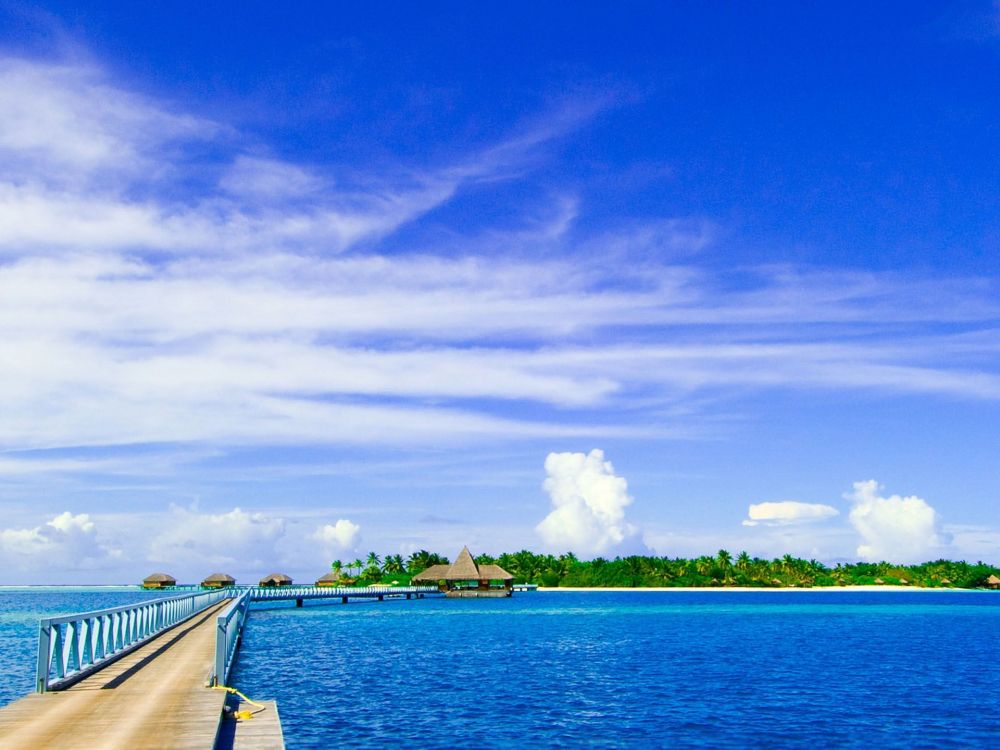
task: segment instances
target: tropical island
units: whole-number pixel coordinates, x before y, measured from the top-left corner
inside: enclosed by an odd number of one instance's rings
[[[734,556],[725,550],[691,559],[650,556],[632,556],[581,560],[571,552],[556,556],[522,551],[494,556],[483,554],[473,557],[477,565],[497,565],[514,575],[514,583],[556,588],[614,588],[709,587],[796,588],[854,586],[910,586],[924,588],[1000,589],[1000,568],[980,562],[939,560],[909,565],[881,562],[838,563],[831,567],[813,559],[807,560],[788,555],[773,559],[752,558],[746,551]],[[401,555],[380,556],[373,552],[365,558],[346,562],[336,559],[331,566],[333,575],[341,585],[408,584],[413,577],[435,565],[449,565],[449,558],[421,549],[405,558]]]

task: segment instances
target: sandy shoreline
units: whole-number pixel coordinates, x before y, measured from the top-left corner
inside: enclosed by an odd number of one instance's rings
[[[637,587],[538,587],[537,591],[542,592],[726,592],[781,592],[880,591],[920,591],[924,592],[945,591],[972,591],[976,589],[940,588],[932,588],[896,585],[855,585],[853,586],[819,586],[810,588],[792,587]]]

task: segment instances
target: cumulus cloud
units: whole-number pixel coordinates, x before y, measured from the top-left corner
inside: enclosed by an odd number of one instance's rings
[[[285,534],[284,519],[271,517],[259,512],[245,512],[238,507],[229,512],[217,514],[203,513],[194,508],[172,506],[163,528],[150,542],[148,556],[150,561],[179,565],[189,569],[239,566],[239,570],[260,569],[274,565],[281,558],[275,547]]]
[[[121,553],[98,538],[96,525],[86,513],[76,514],[66,511],[54,517],[43,525],[32,528],[0,530],[0,558],[4,567],[19,570],[27,570],[73,568],[99,568],[119,558]]]
[[[814,504],[795,501],[782,501],[778,502],[766,502],[750,505],[748,511],[748,518],[742,522],[744,526],[769,525],[788,525],[821,520],[838,515],[839,511],[831,506],[823,504]]]
[[[546,477],[543,487],[550,497],[553,509],[535,529],[548,547],[584,555],[631,551],[642,547],[637,528],[625,520],[625,509],[634,501],[627,493],[627,481],[614,473],[612,463],[606,461],[602,450],[595,449],[588,453],[550,453],[545,460]]]
[[[921,561],[951,541],[950,536],[941,530],[939,518],[934,508],[920,497],[892,495],[888,497],[879,496],[881,486],[874,480],[854,482],[852,492],[845,493],[844,498],[852,503],[849,520],[863,541],[856,550],[859,556],[871,561],[885,560],[904,563]]]
[[[347,519],[339,519],[333,524],[326,524],[317,528],[312,538],[322,543],[327,551],[331,552],[355,550],[360,540],[360,526]]]

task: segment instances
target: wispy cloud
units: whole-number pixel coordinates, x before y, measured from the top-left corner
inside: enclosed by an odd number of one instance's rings
[[[59,458],[10,456],[0,460],[0,474],[120,472],[130,459],[69,455],[81,446],[198,443],[226,448],[275,445],[448,446],[480,441],[684,437],[703,434],[721,400],[767,389],[806,389],[1000,400],[1000,307],[995,280],[932,278],[910,274],[779,266],[730,268],[704,258],[724,228],[706,217],[665,216],[596,227],[582,218],[587,206],[562,185],[499,225],[437,216],[411,246],[398,231],[453,203],[467,188],[522,177],[545,164],[546,146],[582,126],[610,104],[599,96],[569,101],[502,141],[431,166],[385,168],[288,162],[222,123],[123,87],[95,65],[66,65],[7,59],[0,61],[0,259],[0,449],[66,448]]]

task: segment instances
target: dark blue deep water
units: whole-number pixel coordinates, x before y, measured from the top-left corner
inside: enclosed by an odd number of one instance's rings
[[[521,747],[813,747],[891,748],[1000,747],[1000,667],[1000,597],[986,592],[798,592],[528,593],[505,600],[422,600],[259,611],[252,615],[233,681],[249,695],[277,699],[289,748],[350,747],[516,748]]]
[[[527,593],[505,600],[427,600],[254,609],[231,683],[253,698],[277,699],[288,748],[366,747],[491,748],[577,747],[922,748],[1000,748],[1000,595],[984,592],[788,592]],[[0,592],[0,665],[6,678],[0,686],[0,702],[30,691],[36,620],[41,614],[94,608],[136,599],[135,592],[71,593]]]

